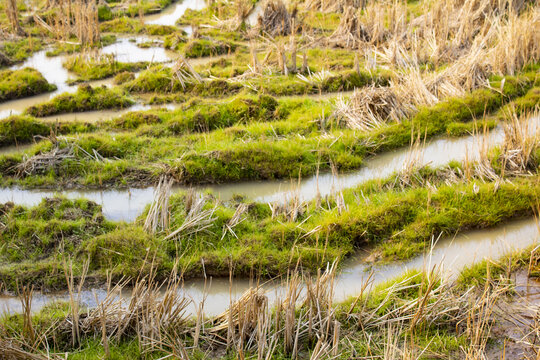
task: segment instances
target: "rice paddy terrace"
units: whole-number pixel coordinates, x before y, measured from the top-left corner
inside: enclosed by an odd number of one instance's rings
[[[540,354],[540,257],[538,221],[540,186],[540,7],[536,1],[518,0],[289,0],[7,0],[0,2],[0,359],[469,359],[537,359]]]

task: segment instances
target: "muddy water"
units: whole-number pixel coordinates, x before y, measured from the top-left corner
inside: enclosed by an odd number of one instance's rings
[[[188,9],[197,10],[203,10],[206,6],[206,2],[203,0],[181,0],[169,6],[165,9],[159,13],[145,16],[145,23],[149,24],[164,25],[174,26],[176,23],[183,15]],[[189,31],[187,31],[189,35]]]
[[[255,181],[218,185],[196,187],[200,190],[210,189],[222,200],[226,201],[236,194],[245,196],[250,199],[263,202],[276,201],[283,199],[293,189],[298,192],[305,201],[315,197],[318,189],[322,196],[327,195],[338,189],[349,188],[369,180],[386,177],[399,170],[411,155],[409,149],[401,149],[393,152],[383,153],[367,160],[361,169],[354,172],[341,174],[335,177],[330,173],[321,174],[318,178],[314,176],[303,179],[298,187],[297,181],[276,180],[272,181]],[[93,191],[65,191],[61,193],[71,198],[84,197],[97,202],[102,205],[105,216],[110,219],[115,220],[133,221],[153,199],[153,187],[141,189]],[[476,148],[480,138],[473,136],[453,139],[434,139],[423,146],[423,162],[436,167],[443,165],[452,160],[462,161],[467,156],[473,159],[478,152]],[[53,192],[37,190],[23,190],[15,188],[2,188],[0,192],[0,203],[8,201],[30,206],[38,204],[42,198],[53,195]],[[486,140],[493,144],[501,143],[503,137],[503,131],[498,127],[490,133]],[[175,191],[185,190],[185,187],[175,187]]]
[[[422,269],[430,269],[439,265],[446,276],[453,277],[462,268],[485,259],[496,259],[512,251],[521,250],[538,242],[538,226],[534,219],[527,219],[515,221],[494,229],[474,231],[443,239],[436,243],[429,254],[416,257],[411,260],[384,265],[372,265],[365,262],[362,254],[345,262],[335,282],[335,300],[340,301],[359,293],[370,272],[373,271],[373,284],[375,285],[403,274],[405,270]],[[212,279],[207,282],[206,291],[204,281],[196,280],[186,282],[183,292],[187,297],[193,299],[194,303],[190,309],[191,314],[206,293],[205,315],[215,315],[224,311],[230,302],[229,291],[229,281],[225,279]],[[36,294],[33,301],[33,310],[37,311],[46,304],[55,300],[68,300],[67,294]],[[19,312],[21,308],[18,300],[10,296],[2,296],[0,300],[0,312]],[[95,305],[94,292],[101,299],[105,296],[105,292],[102,288],[84,291],[81,295],[82,302],[90,307]],[[232,300],[237,298],[253,284],[245,279],[233,280],[232,289]],[[271,301],[284,292],[279,282],[273,281],[262,285]],[[130,292],[126,291],[121,297],[128,298]]]
[[[28,149],[33,145],[31,144],[24,144],[22,145],[18,145],[3,147],[0,148],[0,155],[6,155],[15,153],[27,150]]]
[[[68,91],[70,87],[67,82],[71,77],[67,69],[63,68],[63,63],[67,57],[65,56],[48,57],[46,54],[47,50],[43,50],[38,52],[37,52],[21,64],[13,66],[12,69],[19,69],[27,67],[31,67],[37,70],[46,78],[49,83],[55,84],[58,88],[57,92],[61,92]]]
[[[104,47],[101,51],[104,54],[111,54],[115,55],[116,60],[120,62],[137,62],[141,61],[154,62],[167,62],[176,58],[177,56],[174,52],[167,50],[162,47],[156,47],[142,48],[136,45],[139,43],[143,43],[149,41],[154,41],[156,40],[148,37],[138,36],[140,37],[119,38],[116,43]]]
[[[78,121],[78,120],[91,123],[107,120],[117,117],[129,112],[156,109],[163,109],[174,110],[179,104],[150,105],[148,105],[137,103],[129,108],[107,110],[93,111],[74,113],[68,113],[39,118],[44,121],[57,122],[65,122]]]
[[[17,115],[23,113],[28,107],[48,101],[61,93],[67,92],[72,93],[77,90],[77,85],[71,86],[60,86],[56,91],[11,101],[0,103],[0,119],[13,115]],[[108,79],[93,81],[86,83],[93,87],[100,86],[112,87],[112,78]]]
[[[26,67],[31,67],[37,70],[46,78],[48,82],[57,85],[56,91],[22,99],[0,103],[0,119],[13,115],[22,113],[26,108],[49,100],[60,93],[69,92],[75,92],[79,85],[69,85],[68,80],[76,78],[76,75],[71,73],[63,67],[63,64],[70,55],[63,55],[52,57],[46,56],[47,50],[42,50],[34,54],[22,64],[14,65],[11,69],[20,69]],[[140,43],[155,40],[149,37],[140,36],[138,37],[131,37],[119,38],[117,42],[101,49],[101,53],[106,54],[114,54],[117,61],[124,62],[136,62],[141,61],[166,63],[176,59],[176,54],[161,47],[140,48],[137,44]],[[87,82],[92,86],[112,86],[112,78]],[[111,114],[104,114],[101,118],[107,117]],[[63,116],[67,121],[70,116]],[[80,118],[82,117],[76,114],[74,116]]]

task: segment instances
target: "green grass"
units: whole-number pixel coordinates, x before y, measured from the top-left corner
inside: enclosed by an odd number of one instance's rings
[[[188,83],[184,89],[178,80],[174,77],[170,68],[158,65],[141,72],[138,78],[126,84],[127,89],[134,92],[157,92],[161,93],[190,92],[200,96],[208,95],[213,96],[231,95],[243,88],[242,83],[255,92],[276,96],[284,96],[326,93],[335,93],[374,84],[383,85],[387,84],[388,78],[383,74],[356,73],[351,71],[332,75],[320,82],[305,82],[293,75],[286,76],[282,75],[264,76],[241,83],[231,83],[224,80],[217,80],[207,81],[203,87],[195,83]],[[215,86],[219,88],[214,90]]]
[[[128,91],[136,93],[158,93],[162,94],[167,93],[189,93],[194,96],[203,96],[220,97],[229,96],[239,92],[242,86],[238,84],[228,82],[224,80],[218,79],[211,80],[200,83],[194,82],[185,83],[183,87],[174,75],[169,67],[164,67],[161,65],[156,65],[146,70],[141,71],[137,78],[124,84],[124,86]]]
[[[178,30],[176,28],[171,26],[148,24],[144,24],[139,20],[126,17],[119,18],[104,22],[100,24],[100,31],[106,33],[135,34],[160,35],[168,35],[176,32]]]
[[[218,41],[211,39],[191,39],[183,48],[184,53],[187,58],[196,58],[229,54],[233,52],[237,49],[239,45],[235,43],[231,42],[226,42]]]
[[[499,116],[498,108],[513,98],[523,101],[519,96],[525,94],[532,84],[526,82],[514,88],[517,79],[507,78],[508,96],[501,99],[500,93],[479,90],[460,98],[449,99],[429,108],[424,108],[414,117],[397,124],[390,124],[369,132],[359,132],[338,126],[330,117],[332,106],[327,100],[282,99],[276,102],[270,97],[239,96],[219,101],[193,99],[174,111],[151,111],[141,117],[134,115],[98,125],[102,130],[70,140],[88,151],[108,152],[114,147],[115,158],[105,164],[83,157],[76,163],[66,162],[59,173],[20,178],[14,178],[6,167],[0,182],[6,184],[17,184],[29,187],[37,186],[58,187],[65,183],[75,186],[105,186],[148,185],[154,183],[160,174],[167,173],[174,176],[177,181],[190,184],[265,179],[292,178],[314,174],[318,166],[321,171],[329,169],[331,161],[342,171],[358,169],[367,155],[395,149],[410,144],[412,129],[430,137],[451,132],[463,134],[474,128],[473,117],[483,115],[486,108],[493,112],[493,119]],[[154,84],[159,73],[148,71],[137,78],[139,85],[144,84],[146,78]],[[5,164],[21,161],[14,155],[6,156]],[[124,130],[123,125],[132,130],[116,134],[109,133],[109,129]],[[57,109],[53,99],[47,107]],[[488,125],[492,126],[494,121],[488,120]],[[126,88],[133,86],[128,82]]]
[[[82,50],[81,45],[77,43],[77,39],[75,37],[71,42],[67,42],[55,43],[53,49],[46,52],[46,55],[50,57],[56,56],[64,54],[71,54],[79,52]],[[101,40],[98,46],[106,46],[114,43],[118,40],[115,35],[108,34],[101,36]]]
[[[78,89],[76,93],[72,94],[68,93],[61,94],[47,102],[32,106],[27,109],[24,113],[37,117],[41,117],[65,113],[90,111],[97,110],[125,108],[131,106],[134,102],[121,92],[116,89],[112,90],[106,87],[99,87],[93,88],[87,85],[81,85]]]
[[[34,118],[27,116],[13,116],[0,120],[0,146],[7,146],[31,141],[36,136],[48,136],[51,130],[49,126],[38,121]]]
[[[3,264],[0,268],[0,281],[11,289],[15,288],[15,282],[32,282],[38,285],[46,286],[55,284],[60,280],[53,275],[50,279],[44,278],[37,281],[36,274],[49,275],[56,270],[62,253],[75,255],[84,240],[112,230],[116,226],[105,220],[101,212],[101,207],[92,202],[85,200],[70,200],[63,198],[43,199],[38,206],[29,209],[8,203],[1,206],[0,211],[0,217],[5,226],[0,237],[0,256]],[[17,271],[13,271],[12,264],[21,264]]]
[[[235,275],[244,276],[254,272],[265,277],[283,274],[300,260],[303,267],[310,270],[316,269],[326,262],[352,255],[356,249],[375,246],[385,260],[407,259],[430,247],[431,237],[448,236],[472,229],[490,228],[514,218],[532,216],[540,191],[538,175],[522,178],[513,178],[511,183],[459,183],[446,186],[443,178],[432,178],[432,183],[438,190],[434,192],[422,187],[399,189],[373,188],[367,183],[343,192],[347,209],[341,212],[335,206],[335,201],[332,197],[319,208],[314,201],[304,206],[297,220],[289,221],[282,215],[272,218],[268,205],[238,199],[228,203],[215,202],[211,196],[207,199],[204,209],[213,209],[214,220],[205,232],[173,239],[164,240],[165,233],[150,237],[140,229],[145,213],[133,224],[114,223],[103,220],[99,207],[87,202],[58,199],[48,200],[34,208],[8,207],[0,221],[10,225],[2,233],[4,244],[1,248],[5,266],[0,268],[0,278],[10,287],[16,278],[34,280],[39,277],[41,286],[58,286],[57,265],[62,256],[73,256],[80,262],[89,258],[92,279],[104,279],[106,269],[115,279],[135,275],[147,256],[153,259],[159,275],[167,274],[176,258],[188,278],[201,273],[203,261],[207,275],[224,276],[228,274],[230,260],[235,264]],[[183,223],[186,216],[186,194],[178,193],[170,198],[171,229],[176,229]],[[235,234],[223,233],[226,224],[234,214],[238,201],[245,201],[249,207],[244,220],[234,228]],[[118,136],[118,147],[101,148],[100,153],[105,157],[122,157],[121,147],[126,147],[125,140]],[[89,137],[86,143],[80,142],[80,151],[88,151],[90,145],[95,146]],[[358,202],[359,193],[364,194],[364,201]]]
[[[25,60],[30,57],[33,53],[38,51],[43,48],[43,41],[39,38],[30,37],[28,38],[16,41],[5,41],[0,44],[0,52],[6,55],[10,62],[13,63],[21,62]],[[4,64],[5,66],[10,64]]]
[[[64,63],[64,67],[70,71],[78,75],[78,78],[73,82],[78,82],[103,79],[110,77],[123,72],[135,72],[148,66],[148,62],[124,63],[116,61],[113,56],[109,57],[101,57],[97,59],[87,58],[80,56],[75,56],[70,58]]]
[[[30,142],[37,136],[47,136],[53,133],[58,134],[63,134],[84,133],[96,130],[96,125],[82,122],[68,122],[56,123],[44,122],[31,116],[23,115],[14,115],[4,119],[0,119],[0,146],[7,146]]]
[[[31,68],[26,68],[19,70],[8,70],[0,71],[0,102],[27,97],[56,90],[56,86],[53,84],[49,84],[48,82],[39,71]]]

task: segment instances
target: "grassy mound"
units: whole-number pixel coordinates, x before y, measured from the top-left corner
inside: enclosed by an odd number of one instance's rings
[[[8,70],[0,71],[0,102],[22,98],[56,90],[56,86],[48,83],[48,82],[39,71],[31,68],[25,68],[20,70]]]
[[[104,86],[93,88],[87,85],[81,85],[75,94],[66,93],[59,95],[47,102],[29,107],[26,111],[27,114],[37,117],[41,117],[65,113],[90,111],[97,110],[125,108],[131,106],[134,102],[121,92],[116,90],[112,90]]]

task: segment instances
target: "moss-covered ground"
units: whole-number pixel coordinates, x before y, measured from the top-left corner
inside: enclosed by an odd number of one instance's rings
[[[387,263],[410,259],[430,250],[433,241],[471,230],[493,228],[516,219],[533,217],[538,212],[540,147],[530,128],[522,134],[512,119],[538,116],[540,97],[538,38],[533,32],[538,5],[531,1],[499,5],[471,2],[470,23],[454,15],[463,2],[424,1],[323,3],[300,1],[280,7],[278,0],[265,9],[285,17],[270,24],[262,18],[250,26],[247,16],[260,3],[250,0],[206,2],[203,6],[169,0],[103,0],[86,16],[53,0],[38,3],[15,0],[19,20],[15,25],[7,2],[0,2],[0,114],[0,153],[0,183],[1,187],[19,187],[20,191],[80,189],[125,189],[154,186],[164,180],[187,186],[281,179],[295,181],[326,172],[340,173],[361,170],[367,160],[414,144],[416,139],[460,137],[506,125],[507,142],[482,154],[481,164],[469,159],[437,167],[411,165],[399,172],[301,202],[292,195],[270,204],[239,196],[224,201],[214,192],[175,191],[167,200],[166,225],[151,229],[148,220],[159,218],[149,204],[133,223],[107,220],[100,205],[85,199],[72,199],[60,194],[45,198],[34,207],[8,202],[0,203],[0,292],[18,293],[25,285],[41,291],[66,290],[66,264],[71,264],[75,283],[86,274],[86,286],[102,287],[124,281],[131,286],[144,277],[160,283],[179,271],[183,279],[207,277],[295,278],[295,274],[314,275],[335,261],[339,264],[361,251],[370,252],[369,260]],[[72,313],[67,303],[53,303],[31,316],[32,331],[27,314],[0,317],[0,353],[18,345],[30,352],[66,353],[69,359],[257,358],[261,359],[384,358],[482,358],[479,351],[501,340],[476,324],[489,306],[490,296],[514,300],[508,274],[526,269],[529,276],[540,276],[539,255],[531,249],[496,262],[484,261],[462,270],[451,283],[434,273],[408,272],[357,297],[336,304],[304,302],[284,315],[282,307],[271,311],[272,324],[264,329],[259,317],[258,332],[275,331],[273,355],[261,355],[270,343],[255,343],[255,338],[224,347],[233,335],[219,329],[212,347],[206,342],[216,334],[195,331],[195,318],[171,325],[164,321],[150,331],[136,320],[164,311],[142,311],[125,324],[123,335],[112,334],[106,347],[100,323],[85,311],[84,336],[75,344]],[[61,63],[68,81],[54,81],[63,92],[15,110],[26,98],[55,90],[43,64],[27,61],[37,52]],[[128,36],[139,51],[166,54],[165,61],[129,56],[132,62],[118,61],[120,54],[103,55],[100,49]],[[177,5],[188,7],[171,25],[150,24],[146,17]],[[290,345],[290,318],[307,323],[310,329],[296,332],[298,347]],[[240,323],[254,308],[238,316],[234,332],[255,331],[257,322]],[[118,116],[94,121],[87,112],[124,109]],[[313,310],[330,318],[325,330],[312,330],[319,324]],[[436,306],[449,298],[456,302],[441,310]],[[158,333],[160,340],[149,349],[149,339]],[[87,34],[93,37],[92,43],[82,43]],[[348,6],[366,5],[352,12]]]
[[[0,102],[27,97],[55,90],[56,86],[50,83],[44,78],[42,74],[35,70],[30,68],[24,68],[24,69],[12,71],[13,70],[6,70],[0,71]]]

